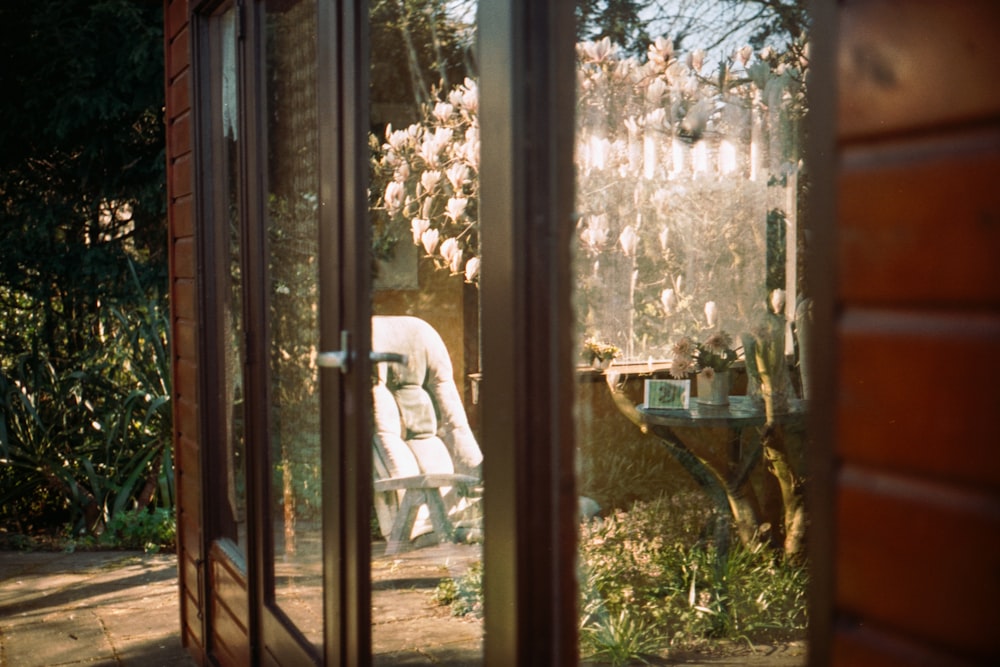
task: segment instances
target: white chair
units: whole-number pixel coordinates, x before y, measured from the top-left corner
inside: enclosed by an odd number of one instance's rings
[[[439,541],[452,539],[455,519],[471,504],[465,491],[480,486],[482,453],[469,425],[462,400],[455,384],[450,356],[440,336],[427,322],[411,316],[375,316],[372,321],[372,350],[405,354],[406,363],[382,362],[375,365],[373,384],[374,421],[374,504],[381,531],[387,542],[386,554],[391,554],[410,547],[416,537],[430,533]]]

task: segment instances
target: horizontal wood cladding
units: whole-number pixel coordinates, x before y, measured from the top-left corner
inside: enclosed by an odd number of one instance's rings
[[[189,399],[183,394],[179,394],[176,405],[177,409],[175,413],[175,430],[178,438],[182,438],[186,436],[190,439],[196,438],[198,431],[198,413],[197,406],[193,399]],[[197,449],[197,445],[193,446]]]
[[[1000,238],[1000,126],[989,130],[950,136],[944,135],[918,142],[849,148],[844,155],[839,186],[839,289],[842,299],[859,302],[1000,304],[1000,264],[997,260]]]
[[[190,193],[176,197],[171,201],[171,234],[174,239],[190,237],[194,234],[193,198]]]
[[[169,149],[170,156],[175,157],[188,154],[192,151],[192,144],[193,140],[192,129],[192,116],[189,110],[178,113],[177,117],[168,121],[170,130],[168,136],[170,142]]]
[[[173,82],[190,67],[190,32],[186,23],[171,37],[168,47],[167,69],[166,74],[168,81]]]
[[[172,343],[175,357],[189,359],[193,360],[197,358],[197,331],[194,323],[188,320],[177,320],[174,324]]]
[[[840,9],[840,41],[838,56],[839,132],[843,138],[908,132],[945,124],[965,124],[1000,115],[1000,90],[995,77],[995,50],[1000,22],[1000,4],[993,0],[859,0],[844,2]]]
[[[191,99],[190,82],[191,78],[190,69],[186,69],[177,76],[168,86],[166,97],[167,102],[166,107],[167,119],[172,120],[187,112],[191,109]]]
[[[172,39],[187,28],[189,4],[187,0],[165,0],[164,14],[167,38]]]
[[[961,658],[940,652],[934,648],[915,644],[869,626],[840,627],[835,634],[831,659],[831,664],[835,667],[982,667],[982,661]]]
[[[177,387],[193,388],[196,387],[198,366],[190,361],[185,359],[177,359],[175,369],[175,381]]]
[[[193,236],[176,240],[174,246],[173,258],[174,266],[174,275],[178,278],[195,278],[197,261],[196,258],[195,246]]]
[[[948,653],[983,660],[1000,660],[1000,635],[997,631],[996,601],[1000,598],[1000,498],[958,486],[931,483],[846,465],[839,477],[837,544],[835,558],[838,584],[836,596],[842,619],[857,618],[862,625],[872,624],[885,627],[920,644],[935,646]]]
[[[210,553],[210,563],[212,598],[212,639],[213,653],[222,665],[234,665],[240,667],[250,664],[248,628],[249,608],[246,576],[232,561],[222,548],[216,542]]]
[[[170,193],[172,198],[177,198],[193,195],[193,162],[190,154],[186,154],[172,161],[169,169],[171,181]]]
[[[173,289],[172,291],[173,301],[171,305],[173,315],[175,319],[183,319],[196,321],[196,284],[194,280],[190,279],[179,279],[175,278],[173,281]]]
[[[200,613],[197,598],[190,594],[195,588],[188,588],[181,592],[183,626],[182,626],[185,636],[189,641],[186,645],[190,648],[197,648],[199,652],[204,652],[205,640],[202,627],[200,620]]]
[[[1000,348],[1000,314],[948,312],[894,311],[847,309],[838,326],[840,370],[838,380],[837,453],[848,462],[921,475],[1000,488],[1000,436],[995,425],[1000,402],[1000,355],[992,352]]]

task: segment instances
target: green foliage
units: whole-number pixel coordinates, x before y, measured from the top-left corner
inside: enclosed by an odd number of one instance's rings
[[[446,90],[466,77],[475,75],[476,70],[473,28],[462,20],[470,18],[473,7],[463,1],[421,0],[374,0],[371,4],[371,87],[374,105],[389,104],[410,106],[414,110],[432,100],[434,89],[442,88]]]
[[[119,513],[107,524],[105,532],[101,537],[102,542],[126,549],[142,549],[147,553],[158,553],[161,548],[170,549],[175,548],[176,532],[176,520],[173,510],[165,508],[156,508],[151,511],[147,510],[131,510]]]
[[[44,1],[14,0],[0,4],[0,37],[3,41],[5,59],[0,78],[5,93],[0,102],[0,234],[0,313],[0,357],[6,364],[23,352],[44,353],[61,371],[87,358],[102,306],[129,301],[133,290],[127,260],[134,259],[144,286],[165,280],[166,238],[163,143],[162,6],[135,0],[86,0]]]
[[[9,367],[0,368],[0,456],[5,464],[0,470],[0,522],[22,525],[51,524],[54,507],[72,524],[74,533],[98,531],[115,515],[133,506],[146,507],[152,503],[165,508],[173,507],[173,481],[171,447],[170,373],[166,317],[155,298],[129,309],[108,307],[101,312],[101,332],[78,368],[60,371],[45,354],[23,354]]]
[[[801,635],[807,624],[805,567],[783,561],[777,553],[760,542],[748,547],[734,545],[721,557],[710,540],[698,539],[674,526],[676,498],[637,503],[629,512],[620,512],[583,526],[581,538],[583,628],[594,628],[583,633],[584,646],[597,653],[608,650],[604,644],[587,644],[594,636],[607,638],[611,618],[618,628],[641,628],[645,637],[663,637],[663,646],[681,646],[708,638],[765,641],[788,639]],[[620,621],[623,614],[635,617],[628,626]],[[620,631],[623,641],[635,642]]]
[[[449,578],[442,580],[436,588],[433,597],[434,602],[443,606],[448,606],[454,616],[468,616],[483,617],[483,590],[482,579],[483,573],[482,562],[476,561],[459,579]]]
[[[39,532],[69,522],[74,532],[98,531],[116,514],[134,506],[172,506],[172,464],[170,448],[169,363],[165,309],[166,241],[164,174],[162,5],[136,0],[13,0],[0,4],[0,31],[5,57],[0,79],[5,94],[0,101],[0,244],[0,450],[0,525]]]
[[[599,614],[600,605],[596,604],[592,609],[591,614],[597,617],[595,621],[581,628],[581,643],[586,648],[589,658],[614,665],[625,665],[638,661],[648,664],[647,658],[661,650],[666,643],[665,639],[657,634],[657,629],[647,620],[623,609],[617,615]]]
[[[719,519],[706,507],[703,497],[694,492],[662,496],[649,502],[637,502],[627,511],[618,511],[581,525],[580,548],[580,632],[582,653],[588,658],[621,665],[636,661],[645,662],[669,649],[694,646],[708,639],[721,639],[766,642],[800,638],[807,626],[806,588],[808,571],[804,565],[785,562],[775,551],[759,542],[747,547],[734,545],[721,556],[706,535],[712,535],[711,524]],[[435,603],[449,606],[454,615],[482,615],[482,567],[477,562],[463,577],[444,579],[433,594]]]

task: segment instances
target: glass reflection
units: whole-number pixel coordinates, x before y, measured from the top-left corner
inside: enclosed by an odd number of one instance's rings
[[[576,302],[581,355],[578,398],[579,490],[600,509],[581,525],[581,655],[606,660],[638,659],[680,650],[695,651],[715,640],[743,638],[756,643],[802,641],[806,622],[802,451],[805,444],[803,376],[797,353],[808,338],[809,300],[802,269],[806,223],[799,214],[807,187],[798,143],[805,106],[805,13],[793,2],[778,17],[756,3],[691,2],[580,4],[581,36],[577,51],[578,88],[575,156],[577,171]]]
[[[321,546],[322,542],[318,373],[316,363],[318,332],[318,184],[316,82],[316,2],[275,0],[266,3],[266,20],[267,178],[267,235],[268,315],[270,354],[270,455],[275,601],[317,649],[322,650],[323,635]]]
[[[423,0],[411,3],[371,2],[371,137],[370,208],[373,233],[373,349],[406,355],[406,362],[378,362],[373,370],[375,491],[372,524],[373,651],[376,664],[408,664],[414,660],[468,665],[482,662],[481,513],[481,452],[477,438],[478,410],[474,393],[479,370],[478,97],[474,56],[474,2]]]

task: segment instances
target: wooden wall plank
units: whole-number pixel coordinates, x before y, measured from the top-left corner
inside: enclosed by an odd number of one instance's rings
[[[172,198],[179,198],[184,196],[193,194],[193,164],[190,153],[173,160],[170,166],[172,185],[170,190]]]
[[[187,278],[194,279],[196,274],[196,267],[197,263],[195,249],[194,239],[190,237],[178,239],[174,244],[173,254],[174,274],[176,278]]]
[[[843,158],[839,196],[840,219],[839,264],[841,297],[862,302],[929,303],[1000,303],[1000,262],[995,261],[1000,242],[1000,133],[995,129],[900,144],[852,149]]]
[[[168,132],[169,148],[169,155],[174,158],[191,153],[193,140],[192,131],[192,115],[189,109],[178,113],[177,117],[168,121],[170,131]]]
[[[167,66],[166,75],[168,82],[173,82],[190,67],[190,32],[185,22],[179,30],[171,36],[167,49]]]
[[[172,343],[174,354],[176,357],[194,360],[197,356],[197,331],[193,322],[186,320],[179,320],[175,322]]]
[[[995,85],[995,50],[1000,19],[1000,4],[992,0],[867,0],[843,2],[840,12],[840,45],[838,55],[839,112],[840,136],[846,139],[909,132],[939,125],[972,123],[1000,115],[1000,86]]]
[[[841,367],[837,386],[840,399],[837,423],[838,454],[850,462],[955,481],[1000,486],[1000,448],[995,416],[998,409],[996,384],[1000,378],[1000,355],[989,352],[1000,349],[1000,314],[847,309],[839,322],[839,355]]]
[[[835,635],[832,663],[835,667],[981,667],[982,661],[960,658],[921,644],[915,643],[868,626],[841,627]]]
[[[193,441],[197,438],[198,432],[198,413],[197,406],[193,400],[189,400],[185,395],[178,394],[176,405],[178,410],[175,416],[175,430],[179,438],[187,437]],[[197,450],[197,444],[194,444],[195,450]]]
[[[167,118],[172,119],[188,112],[191,108],[190,73],[190,69],[187,69],[182,72],[172,81],[168,87],[166,95],[167,99]]]
[[[245,636],[249,622],[248,593],[246,576],[223,555],[220,549],[213,548],[210,557],[212,577],[211,581],[213,593],[219,603],[225,607]]]
[[[186,621],[183,626],[185,632],[189,639],[193,639],[196,645],[199,649],[204,650],[205,643],[201,624],[199,620],[200,613],[198,605],[197,599],[185,592],[182,595],[182,615]]]
[[[196,284],[194,280],[184,279],[175,279],[173,282],[173,301],[171,305],[173,316],[177,319],[184,319],[192,321],[196,321],[196,306],[197,300],[196,291]]]
[[[193,236],[194,232],[193,197],[188,193],[172,198],[171,205],[171,230],[172,238],[184,238]]]
[[[996,631],[996,600],[1000,598],[1000,501],[995,494],[886,474],[847,465],[839,477],[837,545],[835,560],[838,575],[837,604],[846,617],[854,616],[938,646],[983,659],[1000,655],[1000,635]]]

